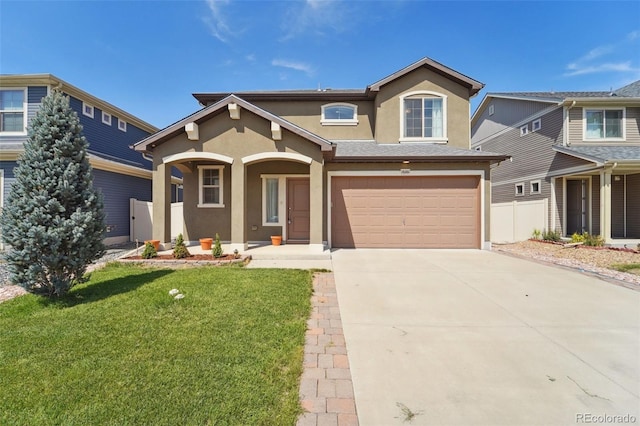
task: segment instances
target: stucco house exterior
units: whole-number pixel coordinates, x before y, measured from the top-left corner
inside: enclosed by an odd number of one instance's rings
[[[70,105],[77,114],[83,127],[83,132],[89,143],[88,152],[94,175],[94,186],[100,189],[104,198],[107,230],[105,236],[105,244],[115,244],[128,241],[130,236],[130,199],[151,200],[152,184],[151,160],[130,149],[130,145],[158,131],[156,127],[86,92],[51,74],[0,75],[0,209],[4,204],[14,180],[14,169],[17,165],[17,159],[23,151],[23,145],[27,138],[27,127],[41,105],[41,101],[54,87],[62,90],[70,99]]]
[[[483,84],[429,58],[424,58],[360,90],[308,90],[194,94],[202,109],[135,144],[134,150],[153,157],[153,237],[164,243],[170,242],[170,168],[175,167],[182,171],[184,188],[184,238],[191,242],[217,234],[234,249],[246,250],[249,243],[269,242],[272,235],[280,235],[287,244],[307,244],[312,251],[335,247],[490,248],[489,213],[491,167],[505,159],[506,155],[470,150],[469,99],[482,89]]]
[[[564,236],[585,232],[602,236],[607,244],[635,246],[640,242],[640,80],[616,90],[597,92],[561,92],[487,93],[472,118],[472,148],[506,153],[512,157],[512,161],[504,163],[493,172],[491,201],[494,207],[512,202],[516,210],[543,201],[545,207],[533,216],[525,214],[520,222],[512,224],[521,231],[514,239],[529,238],[534,228],[558,231]]]

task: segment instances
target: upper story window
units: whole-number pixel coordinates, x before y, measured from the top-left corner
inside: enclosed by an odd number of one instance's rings
[[[357,106],[350,104],[334,104],[322,105],[321,118],[321,124],[326,125],[355,125],[358,123],[357,116]]]
[[[11,89],[9,90],[0,90],[0,132],[25,133],[25,89]]]
[[[126,121],[121,120],[123,119],[118,119],[118,129],[124,132],[128,131],[127,130],[127,125]]]
[[[529,133],[528,124],[520,127],[520,135],[521,137],[527,135]]]
[[[83,101],[82,108],[83,115],[93,118],[94,116],[94,107],[91,105],[84,102]]]
[[[417,93],[411,93],[401,98],[402,118],[402,126],[401,141],[416,141],[439,142],[446,142],[447,135],[446,122],[446,96],[440,94],[429,92],[421,92]]]
[[[199,166],[199,202],[198,207],[224,207],[223,200],[223,174],[224,166]]]
[[[619,108],[615,109],[584,109],[584,140],[623,140],[625,137],[624,127],[625,117],[625,108]]]
[[[541,119],[537,119],[532,122],[532,132],[535,132],[540,130],[541,128]]]
[[[103,111],[102,114],[102,123],[103,123],[110,126],[112,123],[112,118],[111,114],[107,113]]]

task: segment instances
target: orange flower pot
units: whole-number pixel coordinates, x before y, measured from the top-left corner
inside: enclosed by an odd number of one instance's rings
[[[211,250],[213,242],[213,238],[201,238],[199,241],[201,245],[202,250]]]
[[[155,248],[157,252],[158,251],[160,247],[160,240],[146,240],[144,241],[145,245],[150,242]]]
[[[282,236],[271,236],[272,245],[277,246],[281,245],[282,241]]]

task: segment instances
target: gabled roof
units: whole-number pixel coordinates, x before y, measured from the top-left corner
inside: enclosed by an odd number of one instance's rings
[[[597,146],[573,146],[569,147],[565,146],[554,145],[553,149],[558,152],[573,156],[587,161],[591,161],[601,165],[607,163],[625,163],[629,162],[640,163],[640,146],[605,146],[601,145]]]
[[[228,105],[234,103],[251,112],[269,121],[275,122],[285,129],[319,145],[322,151],[332,151],[332,146],[331,142],[292,123],[263,109],[260,108],[237,96],[232,94],[218,102],[211,105],[195,113],[188,116],[158,132],[134,144],[133,147],[136,151],[151,153],[153,147],[164,142],[185,131],[185,125],[192,122],[199,124],[226,109]]]
[[[21,86],[37,86],[35,85],[49,86],[60,89],[65,93],[86,102],[123,120],[149,133],[157,132],[158,128],[123,110],[74,86],[67,82],[51,74],[2,74],[0,77],[0,87]]]
[[[425,67],[468,88],[470,96],[473,96],[479,92],[484,86],[484,84],[454,70],[427,57],[424,58],[376,82],[368,86],[368,90],[375,92],[379,91],[381,87],[421,67]]]
[[[640,97],[640,79],[623,87],[618,89],[614,92],[617,96],[630,97]]]
[[[332,161],[401,161],[427,161],[431,162],[444,161],[484,161],[499,162],[510,158],[510,156],[496,153],[461,149],[439,144],[421,143],[402,144],[398,143],[380,144],[374,141],[334,141],[336,148]]]
[[[234,94],[250,102],[261,101],[326,101],[330,102],[368,100],[373,99],[382,86],[396,80],[421,67],[425,67],[468,88],[470,96],[475,96],[485,85],[427,57],[426,57],[370,85],[365,89],[338,89],[298,90],[260,91],[234,92]],[[193,95],[203,107],[233,94],[226,92],[215,92],[213,93],[194,93]]]

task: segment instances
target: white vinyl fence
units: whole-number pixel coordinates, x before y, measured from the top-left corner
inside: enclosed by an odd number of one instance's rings
[[[522,241],[526,240],[532,237],[533,229],[544,230],[548,230],[548,199],[521,202],[517,201],[503,203],[491,204],[491,241],[494,243],[504,243]]]
[[[152,202],[142,201],[132,198],[130,200],[130,241],[142,241],[152,239],[153,216],[152,211]],[[183,203],[171,203],[171,238],[175,239],[179,233],[183,233]]]

